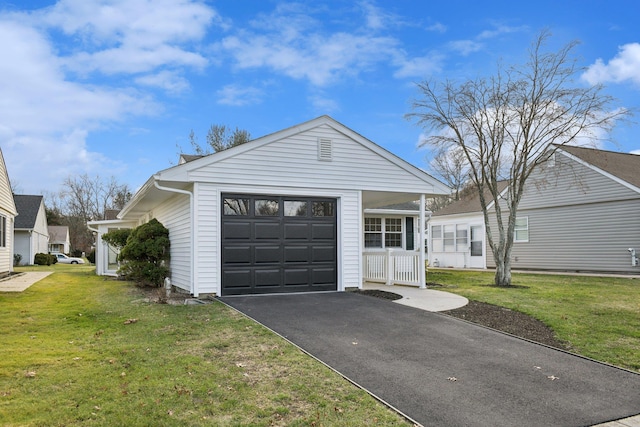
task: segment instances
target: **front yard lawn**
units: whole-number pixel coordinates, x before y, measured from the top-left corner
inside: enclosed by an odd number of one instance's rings
[[[558,339],[566,343],[572,352],[634,371],[640,372],[640,279],[622,278],[513,273],[513,288],[499,288],[492,286],[494,273],[439,269],[429,269],[427,282],[443,284],[442,290],[462,295],[472,300],[494,304],[522,312],[539,319],[554,330]]]
[[[166,305],[145,302],[143,292],[126,282],[95,277],[92,266],[55,266],[38,268],[57,271],[22,293],[0,293],[0,425],[41,426],[113,426],[250,425],[254,426],[409,425],[405,420],[335,373],[270,332],[217,302],[202,306]]]

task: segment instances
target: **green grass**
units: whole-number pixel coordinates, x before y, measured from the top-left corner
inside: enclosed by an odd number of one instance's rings
[[[219,303],[200,306],[180,306],[153,304],[144,301],[139,290],[126,282],[110,280],[95,276],[90,266],[19,267],[18,271],[54,269],[55,273],[21,293],[0,293],[0,425],[25,426],[94,426],[109,425],[144,426],[253,425],[321,426],[408,425],[402,418],[338,375],[270,332]]]
[[[542,321],[553,329],[559,339],[568,343],[572,351],[591,358],[635,371],[640,371],[640,280],[631,278],[588,277],[541,274],[513,274],[513,284],[521,287],[504,289],[486,285],[493,283],[493,273],[452,270],[428,270],[428,281],[448,285],[444,290],[462,295],[470,299],[502,306],[521,311]]]

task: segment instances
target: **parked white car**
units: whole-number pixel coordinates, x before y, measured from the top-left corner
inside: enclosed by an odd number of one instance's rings
[[[84,260],[81,258],[72,257],[68,257],[67,255],[60,253],[56,253],[58,254],[55,254],[58,260],[58,263],[69,264],[84,264]]]

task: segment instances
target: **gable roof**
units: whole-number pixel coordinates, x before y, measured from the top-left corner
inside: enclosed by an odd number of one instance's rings
[[[482,212],[480,200],[479,192],[475,191],[471,191],[468,195],[464,196],[459,200],[452,203],[434,212],[432,216],[437,216],[461,214]],[[502,193],[506,188],[508,184],[507,180],[498,182],[498,187],[499,193]],[[491,199],[491,194],[489,190],[485,188],[485,199]]]
[[[181,156],[180,164],[160,171],[151,177],[147,181],[124,207],[118,217],[122,219],[146,212],[161,200],[173,196],[165,190],[169,188],[173,191],[182,192],[190,187],[192,183],[198,181],[198,171],[233,161],[238,157],[272,143],[276,143],[306,132],[325,126],[342,135],[355,143],[376,154],[385,161],[392,164],[404,173],[408,179],[415,178],[413,182],[414,186],[418,182],[430,189],[431,194],[449,194],[451,189],[427,173],[376,144],[328,116],[324,115],[311,120],[216,153],[200,157],[194,156]],[[166,189],[161,191],[160,185]]]
[[[12,216],[16,216],[17,212],[14,200],[12,193],[11,185],[3,154],[0,147],[0,211],[1,211]]]
[[[49,226],[48,229],[49,233],[49,237],[50,243],[64,243],[68,241],[69,235],[69,230],[68,226]]]
[[[36,220],[44,197],[40,195],[14,195],[13,196],[18,215],[15,219],[14,229],[33,229],[35,226]]]
[[[609,174],[640,189],[640,155],[609,151],[597,149],[581,147],[569,146],[565,145],[557,148]]]

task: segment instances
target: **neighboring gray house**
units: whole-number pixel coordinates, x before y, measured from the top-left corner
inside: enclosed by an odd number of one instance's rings
[[[68,226],[48,226],[49,238],[49,253],[60,253],[69,254],[70,250],[70,239],[69,230]]]
[[[415,233],[425,229],[425,197],[449,194],[451,190],[436,179],[329,117],[324,116],[208,156],[200,157],[182,156],[179,165],[158,172],[145,183],[118,215],[119,221],[93,221],[88,224],[96,233],[96,272],[109,275],[112,267],[98,264],[111,262],[101,236],[110,229],[136,226],[155,218],[169,229],[171,243],[170,280],[173,285],[194,295],[205,294],[223,295],[338,290],[361,287],[364,280],[364,258],[367,209],[420,200],[422,214],[417,213],[419,225],[410,220]],[[424,286],[424,245],[414,245],[414,249],[402,255],[404,261],[397,264],[401,279],[391,281],[398,284],[411,274],[414,285]],[[388,230],[402,241],[422,241],[408,232],[405,219],[394,223]]]
[[[522,269],[639,273],[640,268],[632,254],[640,255],[640,155],[569,146],[561,146],[547,163],[530,177],[518,210],[514,246],[512,256],[512,269]],[[476,212],[455,213],[459,206],[452,205],[445,211],[435,213],[430,221],[429,258],[432,263],[437,257],[439,266],[495,268],[490,248],[486,242],[481,212],[478,202]],[[475,232],[476,240],[483,239],[482,247],[485,265],[475,265],[470,262],[460,265],[459,253],[473,251],[474,226],[483,227]],[[495,218],[489,226],[496,227]],[[468,199],[458,205],[469,204]],[[439,234],[439,225],[443,231]]]
[[[0,276],[7,274],[13,271],[13,261],[14,223],[17,212],[12,192],[11,186],[4,159],[1,148],[0,151]]]
[[[43,196],[39,195],[14,195],[14,200],[18,215],[15,220],[14,233],[14,255],[18,253],[21,257],[20,265],[33,265],[34,259],[36,253],[48,253],[49,234]]]

